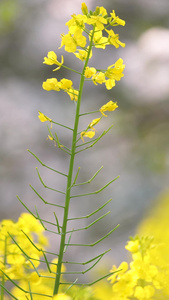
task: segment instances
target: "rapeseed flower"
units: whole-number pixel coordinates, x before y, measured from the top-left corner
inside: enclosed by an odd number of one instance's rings
[[[118,106],[116,102],[110,101],[108,102],[100,108],[100,112],[101,112],[103,116],[107,117],[107,115],[103,113],[106,111],[114,111]]]
[[[47,55],[47,57],[44,57],[44,61],[43,63],[48,65],[52,65],[55,64],[59,66],[55,69],[52,71],[55,71],[59,69],[60,69],[64,62],[63,54],[61,57],[61,61],[60,63],[57,59],[57,56],[54,51],[49,51]]]
[[[83,14],[86,15],[88,14],[88,9],[87,5],[83,2],[81,5],[81,9]]]
[[[94,25],[97,31],[98,30],[102,30],[104,29],[104,25],[108,24],[107,23],[107,20],[102,16],[99,15],[95,16],[93,15],[89,18],[88,19],[86,23],[90,25]]]
[[[105,85],[108,90],[112,89],[115,85],[115,80],[113,79],[109,79],[105,81]]]
[[[100,122],[101,118],[95,118],[97,119],[93,119],[91,123],[90,121],[90,125],[89,123],[88,127],[94,130],[96,129],[92,127],[94,126]]]
[[[87,17],[85,15],[77,14],[79,15],[73,14],[72,17],[72,19],[71,19],[64,25],[68,26],[69,30],[70,35],[71,34],[73,34],[79,29],[81,29],[83,31],[85,28],[85,22],[87,21]]]
[[[82,35],[82,31],[81,29],[77,29],[74,33],[75,34],[71,34],[70,32],[67,34],[66,35],[62,34],[62,40],[60,48],[64,46],[65,46],[65,51],[70,52],[75,52],[78,46],[79,47],[84,48],[86,45],[86,37]]]
[[[48,79],[44,82],[43,82],[42,86],[44,90],[50,91],[52,90],[56,91],[60,91],[60,87],[58,85],[58,80],[55,78],[50,78]]]
[[[51,119],[39,111],[39,116],[38,116],[41,122],[44,122],[49,121],[51,124],[51,129],[52,127],[52,119]]]
[[[71,100],[73,101],[77,101],[78,99],[79,91],[75,89],[71,88],[67,91],[66,91],[68,95],[69,95]]]
[[[112,19],[114,19],[112,20],[114,21],[110,20],[110,24],[111,26],[115,26],[120,25],[125,26],[125,21],[121,19],[117,16],[116,15],[114,9],[111,14],[110,12],[111,18]]]
[[[78,49],[77,51],[79,52],[73,54],[75,55],[75,56],[81,60],[84,61],[86,60],[88,53],[88,48],[85,50]],[[89,60],[92,56],[92,52],[91,50],[89,57]]]
[[[69,90],[71,87],[72,89],[73,82],[71,80],[64,78],[59,81],[61,82],[58,82],[58,85],[60,89],[68,91],[66,90]]]
[[[105,74],[103,72],[99,72],[97,73],[92,76],[92,80],[95,85],[96,85],[98,84],[96,83],[101,84],[105,82]]]
[[[155,290],[151,285],[147,285],[143,287],[142,286],[138,286],[135,288],[134,297],[136,297],[136,299],[142,300],[151,299],[152,299],[152,298],[155,293]]]
[[[11,279],[22,280],[29,280],[29,276],[34,270],[34,268],[37,268],[40,262],[40,259],[42,255],[42,251],[37,249],[44,249],[44,246],[48,245],[48,242],[44,235],[44,229],[40,222],[31,215],[27,213],[22,213],[17,222],[14,222],[10,220],[3,220],[0,224],[0,234],[1,238],[0,245],[0,257],[6,257],[1,262],[1,268]],[[2,275],[0,272],[0,278]]]
[[[123,59],[120,58],[115,62],[116,63],[108,67],[105,73],[105,76],[109,78],[109,79],[113,79],[117,81],[118,81],[125,75],[122,73],[125,67],[125,65],[123,63]]]
[[[105,29],[105,30],[108,34],[108,40],[109,44],[113,45],[116,47],[114,48],[119,48],[119,46],[124,47],[125,47],[125,43],[122,43],[119,39],[119,34],[115,34],[113,30],[112,29],[110,30]]]
[[[94,126],[96,125],[100,122],[101,118],[95,118],[97,119],[93,119],[89,124],[86,131],[82,131],[81,134],[81,138],[84,143],[84,137],[93,138],[95,135],[96,128],[95,130]],[[89,129],[91,130],[88,130]]]
[[[95,135],[95,130],[91,130],[87,131],[82,131],[81,134],[81,138],[84,143],[84,137],[93,138]]]
[[[90,78],[94,75],[96,74],[96,69],[93,67],[91,67],[91,68],[87,66],[85,70],[85,73],[84,74],[86,78]]]
[[[103,32],[100,30],[98,30],[94,32],[93,41],[94,45],[96,48],[100,48],[104,49],[107,47],[105,46],[109,44],[108,42],[108,38],[103,36]]]

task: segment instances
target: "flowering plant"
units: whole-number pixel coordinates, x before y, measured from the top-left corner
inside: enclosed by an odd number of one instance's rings
[[[69,262],[64,259],[66,251],[73,247],[93,247],[98,244],[111,234],[118,226],[110,230],[106,235],[91,243],[72,243],[71,239],[74,232],[86,230],[104,218],[108,213],[104,214],[85,227],[81,227],[79,223],[79,228],[68,230],[68,224],[75,220],[86,220],[100,211],[111,201],[109,199],[93,212],[90,212],[85,216],[70,218],[69,213],[71,202],[73,198],[80,198],[100,193],[117,178],[113,179],[96,191],[84,194],[74,194],[75,187],[88,184],[96,178],[97,174],[101,171],[102,167],[89,179],[84,182],[78,182],[80,167],[75,171],[75,159],[78,154],[89,149],[95,145],[102,137],[108,133],[112,126],[105,130],[97,137],[95,127],[99,123],[107,116],[107,112],[112,112],[118,107],[117,103],[111,100],[108,101],[99,108],[96,103],[96,110],[83,113],[80,111],[84,86],[86,82],[92,81],[95,86],[104,84],[107,90],[112,89],[120,79],[124,76],[123,71],[125,66],[121,57],[116,61],[112,61],[111,65],[102,70],[97,67],[89,66],[89,62],[92,57],[95,48],[99,48],[104,51],[108,45],[113,46],[116,48],[126,46],[119,39],[119,35],[114,32],[112,27],[121,25],[125,26],[125,21],[116,16],[114,9],[109,15],[104,7],[96,7],[95,12],[89,11],[85,3],[82,3],[81,9],[83,14],[73,14],[71,18],[66,24],[68,27],[68,34],[61,34],[61,44],[60,48],[64,47],[66,52],[74,54],[76,58],[82,62],[82,66],[81,70],[71,69],[65,63],[65,59],[63,54],[59,60],[55,51],[49,51],[43,62],[45,64],[54,66],[54,71],[64,68],[79,75],[79,87],[75,88],[71,79],[67,78],[58,79],[54,77],[47,79],[42,85],[44,90],[49,91],[53,90],[57,92],[61,91],[67,94],[75,104],[76,109],[75,113],[74,126],[70,127],[57,122],[43,113],[39,111],[39,118],[41,122],[49,122],[48,131],[48,139],[54,142],[54,145],[70,157],[68,174],[44,164],[32,151],[28,150],[37,160],[43,166],[52,172],[56,173],[66,179],[66,187],[65,191],[54,189],[46,185],[43,180],[38,169],[37,170],[38,176],[43,186],[48,189],[65,196],[64,204],[51,203],[42,197],[38,191],[32,186],[31,187],[40,200],[48,206],[53,206],[53,213],[55,218],[55,222],[50,222],[41,218],[38,212],[34,213],[18,198],[30,214],[25,214],[20,217],[17,224],[6,220],[1,225],[1,246],[3,259],[1,259],[1,275],[2,279],[1,284],[2,289],[1,294],[1,300],[6,290],[13,299],[39,299],[39,297],[46,299],[53,296],[54,300],[71,299],[64,293],[69,289],[79,285],[77,275],[86,273],[92,269],[109,250],[105,251],[86,261],[73,261]],[[60,237],[59,253],[48,252],[44,247],[47,243],[44,236],[44,231],[49,232]],[[71,133],[71,147],[61,144],[59,136],[55,131],[53,134],[53,126],[63,127]],[[84,115],[98,114],[83,130],[79,131],[79,120]],[[10,293],[5,286],[6,279],[14,284],[14,289]],[[61,222],[55,212],[58,207],[63,210],[63,218]],[[71,275],[76,276],[71,282],[63,280],[62,275]],[[74,270],[70,272],[66,272],[66,265],[70,264],[74,266]],[[91,285],[110,275],[106,274],[87,285]],[[48,271],[40,270],[41,264],[45,264]],[[76,266],[81,266],[86,269],[76,271]],[[33,233],[38,233],[38,239],[37,243]],[[54,260],[50,261],[48,255],[54,256]],[[32,224],[29,229],[28,223]],[[52,229],[49,229],[49,224]],[[113,270],[112,273],[117,272]]]

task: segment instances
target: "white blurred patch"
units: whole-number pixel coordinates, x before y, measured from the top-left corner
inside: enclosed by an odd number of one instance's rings
[[[79,2],[79,0],[67,0],[57,1],[53,0],[49,2],[48,9],[51,15],[52,15],[58,19],[70,18],[71,15],[75,13],[76,14],[81,14],[81,3],[84,1]],[[91,5],[93,2],[93,0],[86,0],[85,2],[88,7],[89,11],[91,9]]]
[[[138,100],[143,101],[156,102],[164,100],[169,96],[169,34],[169,30],[164,28],[152,28],[145,32],[138,40],[137,44],[126,47],[126,57],[125,61],[126,65],[126,71],[124,81],[136,96]]]

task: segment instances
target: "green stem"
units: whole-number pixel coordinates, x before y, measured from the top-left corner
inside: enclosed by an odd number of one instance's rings
[[[88,62],[90,54],[92,48],[92,44],[94,33],[94,28],[90,43],[89,48],[88,54],[85,62],[81,76],[79,88],[79,93],[77,102],[75,119],[73,132],[72,143],[71,154],[70,159],[68,176],[67,180],[67,184],[65,200],[65,207],[64,212],[62,229],[61,236],[60,246],[58,260],[56,276],[53,294],[54,295],[58,294],[59,290],[60,281],[61,275],[61,270],[62,264],[65,245],[68,217],[69,207],[71,195],[69,194],[71,193],[72,179],[73,174],[74,162],[76,151],[76,143],[78,131],[79,117],[81,101],[85,77],[84,76],[85,70],[88,64]]]

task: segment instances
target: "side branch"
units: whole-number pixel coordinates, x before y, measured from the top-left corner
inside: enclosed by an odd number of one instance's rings
[[[88,218],[93,215],[97,213],[98,212],[103,208],[109,203],[112,201],[112,198],[110,199],[105,203],[93,212],[92,213],[85,216],[78,217],[74,218],[69,218],[68,221],[84,219]]]
[[[67,174],[63,173],[52,168],[43,163],[33,152],[28,149],[27,151],[34,156],[39,163],[44,167],[45,167],[50,170],[57,173],[66,177],[69,176]]]
[[[92,247],[104,240],[106,238],[117,229],[120,225],[119,223],[115,228],[110,231],[104,236],[95,242],[90,244],[70,244],[70,243],[66,245],[73,246],[81,246]]]
[[[112,183],[120,177],[118,175],[117,177],[109,182],[104,186],[100,189],[94,192],[84,194],[76,195],[71,196],[71,198],[73,198],[85,196],[96,194],[100,193],[102,191]]]
[[[91,177],[92,178],[88,180],[88,181],[76,184],[73,184],[72,187],[77,186],[84,185],[92,182],[92,181],[98,174],[102,169],[103,167],[102,165],[98,171],[96,171],[96,173]]]

